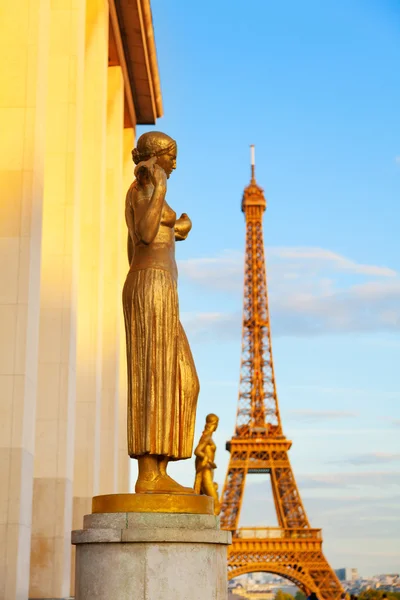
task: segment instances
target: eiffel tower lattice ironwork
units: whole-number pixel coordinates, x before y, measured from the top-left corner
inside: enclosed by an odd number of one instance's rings
[[[283,434],[276,389],[272,353],[262,223],[263,212],[267,209],[263,190],[256,184],[255,175],[254,147],[252,145],[251,184],[245,188],[242,203],[246,224],[246,244],[241,373],[236,425],[234,435],[226,445],[231,454],[221,501],[221,527],[232,532],[233,540],[228,552],[228,579],[247,573],[263,571],[278,574],[292,581],[307,594],[315,592],[319,600],[336,600],[340,598],[342,589],[338,580],[323,554],[321,530],[311,528],[297,487],[288,456],[291,443]],[[247,473],[264,473],[270,475],[273,496],[279,528],[239,528],[238,525]]]

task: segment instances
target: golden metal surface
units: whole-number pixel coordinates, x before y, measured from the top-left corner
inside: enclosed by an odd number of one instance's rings
[[[214,469],[216,468],[215,459],[216,446],[212,438],[212,434],[218,427],[219,418],[214,414],[209,414],[206,418],[206,424],[198,444],[194,452],[196,457],[195,464],[196,474],[195,479],[194,490],[196,494],[203,494],[214,498],[214,514],[219,516],[220,510],[220,506],[218,494],[218,485],[213,481],[214,473]]]
[[[173,494],[147,493],[145,494],[116,494],[95,496],[92,501],[92,513],[146,512],[165,513],[206,514],[213,515],[213,501],[209,496],[190,494]]]
[[[278,574],[292,581],[306,593],[315,592],[320,600],[338,600],[342,592],[340,584],[322,552],[322,538],[320,530],[311,529],[295,480],[288,454],[291,444],[283,434],[278,402],[273,364],[264,249],[262,219],[266,206],[263,190],[257,184],[255,178],[254,152],[252,152],[251,183],[244,191],[242,206],[246,222],[246,246],[241,375],[236,425],[234,435],[226,445],[231,454],[221,500],[221,528],[232,531],[233,537],[232,544],[228,550],[228,575],[229,579],[245,573],[266,571]],[[246,478],[249,473],[264,473],[270,476],[279,528],[238,528]]]
[[[128,228],[128,255],[130,266],[123,290],[123,303],[126,334],[128,378],[128,451],[130,456],[138,459],[139,473],[135,488],[136,493],[166,493],[193,494],[193,490],[180,485],[168,476],[166,470],[169,461],[190,458],[192,453],[199,383],[189,344],[179,318],[179,308],[177,290],[177,268],[175,260],[175,241],[185,240],[193,225],[185,213],[179,218],[166,202],[167,180],[176,166],[177,149],[176,142],[165,134],[154,131],[141,135],[132,154],[136,167],[135,171],[136,179],[126,195],[125,215]]]

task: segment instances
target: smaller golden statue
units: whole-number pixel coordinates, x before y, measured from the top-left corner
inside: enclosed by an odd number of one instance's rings
[[[212,438],[212,434],[216,431],[220,419],[214,414],[209,414],[206,418],[206,424],[198,444],[194,453],[196,457],[195,464],[196,474],[194,488],[195,493],[209,496],[214,499],[214,514],[219,515],[221,509],[218,494],[218,485],[213,480],[214,469],[216,469],[215,458],[216,446]]]

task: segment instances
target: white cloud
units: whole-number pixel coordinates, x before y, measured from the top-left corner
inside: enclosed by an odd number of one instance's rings
[[[334,460],[335,464],[342,463],[346,463],[358,466],[371,465],[386,464],[391,463],[395,463],[400,461],[400,453],[394,453],[376,452],[374,453],[369,453],[352,456],[343,459],[339,461],[335,461]]]
[[[384,277],[392,277],[396,276],[396,272],[390,268],[371,265],[359,264],[347,258],[326,249],[315,247],[276,247],[267,249],[267,256],[283,260],[291,260],[295,261],[298,267],[301,261],[308,262],[315,268],[333,268],[334,270],[348,272],[356,274]]]
[[[216,339],[223,341],[234,339],[239,339],[241,328],[241,317],[240,313],[227,313],[217,312],[193,313],[183,312],[180,316],[185,330],[190,337],[195,337],[198,341]]]
[[[324,333],[363,332],[385,331],[392,332],[400,330],[400,277],[392,268],[358,263],[328,250],[317,248],[278,247],[267,249],[269,294],[272,331],[274,335],[316,335]],[[226,251],[220,255],[212,258],[189,259],[180,263],[180,275],[191,283],[213,291],[224,291],[232,296],[233,291],[240,306],[243,281],[243,256],[237,252]],[[207,323],[227,338],[231,335],[236,337],[242,313],[208,313],[204,311],[191,315],[190,324],[192,331],[197,327],[197,332],[206,333]]]
[[[339,410],[314,410],[304,409],[302,410],[294,410],[288,411],[289,415],[296,418],[296,420],[309,421],[322,421],[343,419],[352,418],[358,417],[360,415],[356,412]]]
[[[325,474],[305,475],[296,478],[300,489],[316,489],[331,488],[337,490],[345,488],[358,488],[369,487],[380,489],[387,489],[393,487],[400,488],[400,472],[386,471],[358,471],[354,472],[342,472]]]
[[[184,277],[198,284],[225,291],[229,291],[236,290],[243,278],[244,262],[243,254],[239,252],[226,250],[216,257],[196,258],[179,261],[179,269],[180,277]]]

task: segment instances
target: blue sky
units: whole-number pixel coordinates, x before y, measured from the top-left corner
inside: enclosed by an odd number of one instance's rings
[[[187,241],[176,246],[180,272],[180,308],[201,380],[196,437],[201,433],[206,413],[213,411],[220,415],[216,478],[222,488],[228,457],[224,444],[234,431],[240,365],[244,222],[240,207],[242,191],[249,181],[249,144],[256,144],[256,176],[269,201],[264,224],[275,369],[284,431],[293,444],[290,457],[304,503],[313,527],[323,527],[325,553],[333,567],[357,567],[363,575],[400,571],[400,385],[398,376],[400,355],[400,242],[398,233],[400,218],[400,6],[396,0],[275,1],[269,0],[201,2],[152,0],[153,13],[165,115],[156,126],[178,140],[178,168],[169,181],[168,201],[178,213],[188,212],[194,227]],[[268,481],[249,476],[241,525],[275,525]],[[170,470],[183,484],[193,482],[193,462],[184,461]]]

